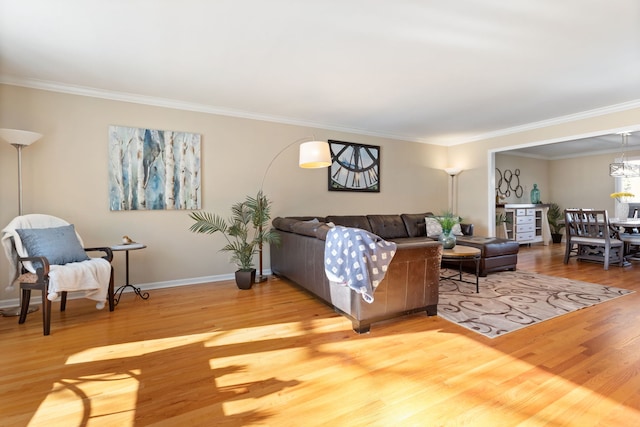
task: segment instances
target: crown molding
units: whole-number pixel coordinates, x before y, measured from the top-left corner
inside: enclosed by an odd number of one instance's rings
[[[286,117],[265,114],[222,107],[129,93],[112,91],[76,85],[66,84],[35,79],[25,79],[0,74],[0,83],[10,85],[89,97],[181,110],[256,120],[299,126],[398,140],[443,146],[454,146],[538,129],[547,127],[624,111],[640,107],[640,99],[550,119],[476,135],[471,137],[445,141],[440,141],[436,138],[420,138],[341,126],[327,123],[308,121]]]
[[[463,144],[498,137],[519,133],[571,122],[625,111],[640,107],[640,99],[622,103],[568,115],[558,117],[551,119],[530,123],[523,125],[503,129],[478,135],[470,138],[459,140],[453,143],[446,144],[450,146]]]
[[[279,123],[349,133],[414,142],[426,143],[426,141],[402,135],[371,131],[319,122],[308,121],[286,117],[233,109],[203,104],[193,103],[176,100],[122,92],[111,91],[88,87],[33,79],[23,79],[0,75],[0,83],[9,85],[62,93],[124,102],[188,111]]]

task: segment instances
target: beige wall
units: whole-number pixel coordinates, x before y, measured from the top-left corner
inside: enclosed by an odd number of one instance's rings
[[[609,165],[617,156],[616,154],[603,154],[594,156],[587,156],[571,159],[555,160],[550,162],[550,175],[556,184],[553,188],[553,194],[563,208],[579,207],[608,210],[610,216],[614,217],[615,209],[615,200],[610,198],[610,194],[616,191],[615,186],[615,180],[608,175]],[[640,157],[640,152],[634,151],[625,153],[630,157]]]
[[[603,154],[554,160],[542,160],[496,152],[495,159],[496,166],[499,170],[520,168],[521,174],[521,182],[530,183],[536,182],[541,190],[542,202],[555,202],[562,208],[580,208],[607,209],[611,217],[615,215],[615,200],[610,198],[610,194],[615,191],[615,180],[610,177],[608,173],[609,164],[614,160],[617,154]],[[509,198],[505,202],[518,203],[528,203],[530,199],[529,193],[525,191],[524,200],[519,200],[514,197]],[[640,152],[628,152],[629,157],[639,156]],[[531,184],[522,184],[530,190]]]
[[[110,212],[108,201],[108,125],[115,125],[193,132],[202,134],[202,151],[203,209],[226,215],[231,204],[257,192],[269,161],[283,148],[292,142],[312,134],[319,139],[333,139],[381,146],[381,192],[368,194],[327,192],[327,170],[303,170],[297,167],[297,149],[293,146],[277,158],[266,177],[264,191],[273,201],[273,215],[395,213],[447,209],[448,177],[441,169],[447,166],[447,149],[443,147],[244,119],[119,102],[4,85],[0,85],[0,127],[30,130],[44,134],[44,138],[23,150],[24,213],[46,213],[61,217],[75,224],[88,246],[116,244],[125,233],[149,248],[131,253],[131,281],[137,284],[175,284],[221,279],[236,270],[228,261],[228,255],[218,252],[223,238],[193,234],[187,230],[191,224],[187,211],[144,211]],[[4,142],[0,146],[0,224],[7,224],[17,213],[17,150]],[[4,256],[0,257],[0,300],[15,300],[18,293],[5,291],[9,267]],[[124,253],[115,253],[116,283],[124,282]],[[269,266],[267,250],[264,265]]]
[[[615,189],[615,180],[608,175],[608,164],[613,160],[614,156],[605,154],[594,156],[588,156],[570,159],[550,161],[550,173],[553,177],[553,181],[558,184],[553,187],[554,197],[562,208],[584,208],[607,209],[612,216],[614,209],[613,200],[609,196]]]
[[[124,233],[148,245],[148,249],[131,253],[131,279],[136,284],[175,284],[228,278],[234,269],[226,255],[217,251],[222,245],[221,237],[195,235],[188,231],[191,222],[186,211],[148,211],[110,212],[108,205],[108,176],[107,129],[110,124],[201,133],[202,137],[203,210],[226,214],[230,205],[257,191],[270,160],[289,143],[312,134],[319,139],[335,139],[381,146],[381,192],[368,194],[328,192],[326,170],[302,170],[297,167],[297,150],[292,146],[276,159],[265,181],[265,193],[273,200],[273,215],[421,212],[425,210],[440,211],[448,208],[449,177],[441,170],[448,165],[464,169],[456,178],[458,212],[466,221],[475,223],[477,235],[493,232],[493,206],[495,202],[493,175],[493,152],[537,142],[551,142],[640,125],[640,108],[446,148],[442,147],[310,128],[157,107],[0,85],[0,127],[25,129],[44,133],[44,138],[23,151],[24,213],[42,212],[60,216],[75,224],[88,245],[116,244]],[[547,183],[537,176],[544,167],[538,164],[532,168],[545,200],[550,198],[563,204],[584,203],[587,197],[594,197],[592,204],[603,203],[613,211],[613,203],[607,199],[613,185],[605,170],[596,178],[593,173],[595,166],[584,165],[580,159],[549,162]],[[16,150],[7,144],[0,144],[0,224],[7,224],[17,213]],[[124,282],[124,254],[115,255],[116,283]],[[7,260],[0,255],[0,281],[8,277]],[[0,301],[17,298],[17,291],[7,293],[0,284]],[[529,172],[528,162],[523,161],[521,169]],[[267,250],[264,265],[269,266]]]
[[[542,203],[551,201],[549,178],[549,161],[545,160],[499,153],[495,154],[495,167],[503,173],[507,170],[512,172],[512,182],[511,187],[516,188],[518,182],[522,189],[522,194],[520,198],[516,197],[516,192],[512,190],[510,196],[504,199],[502,203],[531,203],[530,193],[533,188],[533,184],[537,184],[540,194]],[[502,185],[503,192],[507,185],[505,181]],[[515,173],[519,173],[517,179]]]
[[[571,208],[606,209],[613,218],[615,211],[615,200],[608,196],[615,191],[615,180],[609,176],[609,164],[616,158],[616,154],[600,154],[592,156],[581,156],[568,159],[550,160],[543,160],[500,153],[496,153],[495,158],[496,167],[501,170],[521,168],[521,182],[525,189],[524,196],[521,201],[513,196],[504,201],[508,203],[529,203],[530,199],[529,191],[533,182],[537,182],[540,189],[543,202],[556,202],[562,209]],[[630,157],[640,156],[640,152],[627,152]]]
[[[640,107],[622,112],[613,113],[540,128],[504,136],[449,147],[449,164],[466,169],[460,175],[458,197],[460,209],[459,214],[465,218],[469,218],[476,226],[477,234],[490,234],[494,232],[493,224],[495,199],[493,177],[495,164],[494,153],[521,146],[563,141],[598,134],[606,134],[630,128],[640,128]],[[556,184],[567,178],[562,176],[554,177],[558,167],[549,165],[549,183],[546,188],[542,187],[543,199],[549,198],[563,201],[563,193],[556,193]],[[605,200],[610,194],[613,184],[605,166],[598,183],[600,187],[592,189],[593,193],[605,191],[602,196]],[[572,178],[578,182],[582,179],[590,182],[594,173],[593,168],[580,168]],[[578,185],[588,192],[588,187],[582,183]],[[577,198],[568,198],[566,204],[571,202]],[[613,204],[609,203],[610,209],[613,210]],[[576,158],[576,164],[581,161]],[[567,184],[564,188],[570,188]]]

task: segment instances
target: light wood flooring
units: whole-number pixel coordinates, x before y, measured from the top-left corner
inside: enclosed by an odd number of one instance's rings
[[[55,303],[50,337],[42,336],[41,311],[29,315],[27,323],[18,326],[16,317],[0,318],[0,426],[274,426],[640,426],[640,264],[604,271],[600,265],[571,261],[566,267],[562,262],[563,245],[522,247],[517,268],[635,290],[634,294],[591,307],[494,339],[488,339],[438,317],[417,314],[373,325],[369,334],[355,335],[348,320],[285,281],[274,278],[247,291],[239,291],[231,281],[150,291],[151,296],[147,302],[125,293],[115,312],[96,311],[91,301],[71,299],[64,314]]]

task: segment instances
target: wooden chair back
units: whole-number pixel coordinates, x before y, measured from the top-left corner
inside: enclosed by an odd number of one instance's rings
[[[568,233],[572,236],[577,236],[595,238],[602,238],[606,240],[610,239],[611,235],[609,231],[609,220],[607,210],[575,209],[565,209],[565,225]]]
[[[617,263],[622,266],[624,261],[623,252],[623,242],[619,240],[617,230],[610,224],[607,210],[579,209],[565,209],[566,246],[564,263],[567,264],[570,257],[575,256],[582,260],[603,262],[606,271],[610,262]]]

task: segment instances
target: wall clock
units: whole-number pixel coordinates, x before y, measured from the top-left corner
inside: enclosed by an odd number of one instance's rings
[[[328,187],[329,191],[345,191],[376,192],[380,192],[380,147],[376,146],[329,140],[329,144],[332,158],[332,164],[328,171]]]

